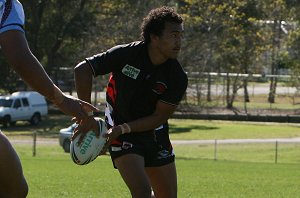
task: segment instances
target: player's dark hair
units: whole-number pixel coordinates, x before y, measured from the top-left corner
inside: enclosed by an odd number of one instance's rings
[[[144,18],[141,27],[141,35],[142,39],[145,43],[149,43],[150,41],[150,34],[154,34],[158,36],[161,36],[163,31],[165,27],[165,23],[168,22],[181,24],[183,21],[182,17],[177,13],[175,11],[173,8],[164,6],[164,7],[157,8],[150,11],[148,15]]]

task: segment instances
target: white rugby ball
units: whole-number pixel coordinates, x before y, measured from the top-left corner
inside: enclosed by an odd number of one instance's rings
[[[71,140],[70,149],[70,154],[73,161],[75,163],[79,165],[84,165],[89,163],[98,157],[99,154],[106,145],[107,141],[107,139],[102,136],[107,130],[106,125],[104,120],[100,118],[94,118],[97,120],[99,127],[100,134],[97,138],[96,135],[94,131],[88,131],[80,144],[78,143],[80,136],[79,134],[72,142]]]

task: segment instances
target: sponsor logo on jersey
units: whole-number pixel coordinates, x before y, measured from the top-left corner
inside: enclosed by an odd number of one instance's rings
[[[122,70],[122,73],[127,76],[134,79],[137,79],[137,77],[139,74],[140,73],[140,69],[138,69],[134,67],[127,64],[127,65],[124,66]]]
[[[126,150],[133,147],[133,144],[128,142],[124,141],[122,146],[123,147],[121,148]]]
[[[163,82],[158,82],[160,81],[156,82],[153,88],[152,89],[155,93],[160,95],[164,93],[166,91],[167,87]]]

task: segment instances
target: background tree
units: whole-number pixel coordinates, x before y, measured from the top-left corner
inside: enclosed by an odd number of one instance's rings
[[[296,0],[290,0],[288,1],[287,2],[287,6],[290,11],[291,17],[293,20],[289,21],[289,26],[293,27],[290,29],[290,33],[288,37],[287,51],[288,52],[283,55],[283,62],[291,69],[292,73],[291,86],[293,86],[297,88],[298,95],[300,91],[300,77],[299,79],[300,73],[300,26],[299,28],[300,20],[300,2]]]
[[[90,0],[67,1],[49,0],[32,0],[22,2],[26,13],[26,34],[32,51],[42,63],[54,82],[58,83],[63,80],[70,84],[70,88],[74,87],[72,83],[74,66],[88,56],[102,52],[118,44],[126,43],[140,39],[140,25],[144,16],[153,8],[165,5],[174,7],[184,17],[185,35],[182,45],[182,50],[179,60],[190,76],[189,87],[196,94],[187,99],[185,103],[202,107],[215,105],[220,106],[224,105],[228,108],[233,108],[239,89],[243,88],[244,92],[245,111],[247,111],[246,105],[250,100],[248,89],[248,82],[251,78],[233,74],[248,74],[265,72],[269,74],[278,74],[279,67],[283,66],[292,70],[295,77],[293,82],[297,81],[296,75],[300,74],[299,57],[299,0],[266,0],[262,1],[256,0],[233,0],[229,1],[209,0],[155,0],[151,1],[135,0],[117,0],[113,1],[105,0],[98,1]],[[1,69],[0,74],[0,89],[7,92],[16,90],[18,78],[9,68],[4,61],[0,58]],[[268,101],[275,102],[277,78],[273,77],[270,81],[270,92],[268,96]],[[106,77],[100,77],[95,80],[95,89],[100,90],[104,87],[107,81]],[[213,95],[212,91],[217,85],[221,87],[222,91],[221,95]],[[219,73],[227,73],[227,77],[207,75],[212,72]],[[217,97],[222,97],[223,103],[218,103],[222,100]]]
[[[279,56],[281,51],[285,48],[286,40],[286,36],[287,32],[285,31],[284,24],[290,20],[288,10],[286,6],[286,1],[282,0],[277,0],[273,1],[266,0],[264,3],[264,9],[265,17],[262,22],[266,24],[265,29],[269,34],[269,43],[265,45],[268,46],[267,50],[269,51],[270,73],[274,76],[270,78],[270,85],[268,99],[268,103],[275,103],[276,92],[278,77],[276,77],[279,73]]]
[[[40,0],[33,0],[31,1],[24,1],[23,4],[26,15],[26,29],[28,41],[33,52],[45,67],[46,71],[51,75],[52,79],[56,81],[64,76],[59,76],[59,69],[62,67],[67,67],[71,65],[77,57],[81,55],[81,49],[85,40],[86,33],[95,23],[95,16],[98,14],[97,9],[98,2],[91,0],[68,1],[50,0],[52,1]]]

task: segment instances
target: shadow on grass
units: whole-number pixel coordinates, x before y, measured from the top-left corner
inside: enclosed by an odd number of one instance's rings
[[[37,126],[33,126],[28,122],[23,121],[21,122],[17,122],[15,126],[7,127],[9,128],[3,128],[1,125],[0,127],[2,131],[7,132],[13,134],[19,134],[26,133],[28,136],[28,133],[36,132],[39,134],[37,135],[46,136],[58,135],[58,133],[60,129],[69,127],[72,123],[71,118],[72,117],[60,114],[56,115],[51,115],[50,113],[50,115],[42,120]],[[193,130],[202,131],[206,131],[219,129],[219,127],[211,126],[199,125],[187,124],[183,126],[182,127],[178,125],[171,124],[169,125],[170,129],[170,133],[187,133],[192,131]]]
[[[169,124],[170,132],[171,133],[184,133],[191,132],[193,130],[201,131],[202,129],[203,131],[214,130],[219,129],[219,127],[215,127],[202,125],[187,125],[184,127],[178,127],[178,125],[176,126],[173,124]]]
[[[40,135],[45,136],[49,136],[58,135],[59,130],[63,128],[66,128],[72,124],[71,118],[70,116],[60,115],[50,115],[44,118],[43,118],[41,122],[37,125],[36,126],[32,125],[28,122],[24,121],[19,121],[14,125],[16,126],[12,126],[5,128],[2,127],[4,126],[0,126],[2,131],[13,134],[18,134],[22,135],[23,133],[28,135],[30,133],[37,132],[39,136]]]

